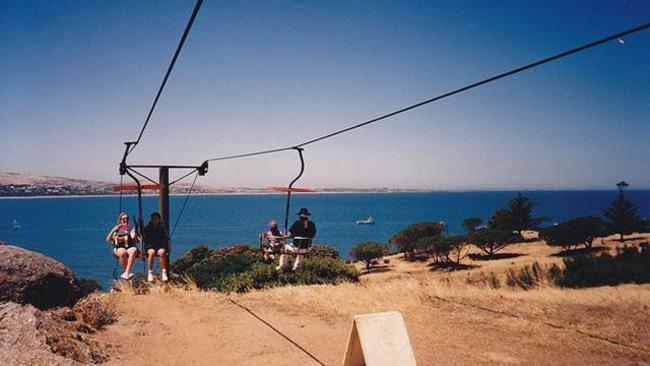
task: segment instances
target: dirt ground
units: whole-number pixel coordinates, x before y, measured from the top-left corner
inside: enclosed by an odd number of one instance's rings
[[[503,287],[496,289],[466,283],[468,278],[494,273],[498,276],[507,270],[536,262],[545,265],[562,262],[562,258],[551,256],[560,250],[538,243],[525,243],[508,248],[506,252],[520,255],[494,261],[466,260],[472,269],[452,272],[435,271],[425,262],[408,262],[397,256],[390,257],[390,263],[363,277],[361,283],[335,286],[299,286],[278,288],[236,295],[154,286],[147,295],[135,295],[127,291],[108,295],[106,300],[116,304],[119,311],[119,322],[98,333],[99,338],[116,346],[116,351],[107,365],[319,365],[302,348],[325,365],[341,364],[351,326],[352,315],[393,310],[403,313],[418,365],[650,365],[650,285],[629,285],[583,289],[562,289],[545,285],[526,291]],[[619,244],[605,240],[604,246],[611,248]],[[277,332],[290,338],[296,346]]]

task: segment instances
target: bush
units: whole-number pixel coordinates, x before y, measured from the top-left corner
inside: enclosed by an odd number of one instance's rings
[[[348,265],[342,261],[324,257],[305,259],[301,265],[295,273],[297,279],[296,283],[305,285],[316,284],[336,284],[342,282],[357,282],[359,278],[359,273],[355,268]]]
[[[171,271],[177,274],[182,275],[193,266],[206,258],[211,256],[214,252],[205,244],[200,244],[181,256],[171,263],[170,267]]]
[[[250,269],[254,263],[261,262],[260,258],[250,253],[241,252],[243,253],[224,254],[216,253],[210,257],[203,260],[189,269],[186,273],[189,277],[193,279],[197,286],[201,288],[209,288],[207,287],[219,288],[224,277],[233,274],[244,272]]]
[[[572,250],[583,244],[587,248],[592,248],[593,240],[597,237],[606,235],[606,225],[604,221],[597,217],[590,216],[586,217],[579,217],[564,223],[549,227],[544,228],[540,230],[540,236],[549,246],[560,246],[567,250]]]
[[[612,256],[607,253],[594,257],[588,255],[571,257],[564,259],[565,268],[560,277],[558,278],[557,283],[563,286],[574,287],[586,287],[608,285],[616,285],[624,283],[650,283],[650,245],[646,243],[637,248],[633,247],[626,247],[618,250],[616,255]]]
[[[320,284],[337,284],[341,282],[357,282],[359,278],[359,273],[355,268],[345,264],[343,261],[327,257],[318,257],[314,258],[306,258],[296,272],[292,271],[280,272],[276,271],[273,265],[262,263],[257,263],[251,267],[251,269],[245,272],[226,276],[221,281],[216,284],[215,289],[225,292],[246,292],[252,289],[260,289],[293,284],[305,285]]]
[[[186,267],[192,263],[183,273],[193,279],[197,286],[204,289],[213,289],[225,292],[245,292],[250,290],[292,284],[319,284],[323,283],[334,284],[343,281],[358,281],[358,271],[344,263],[338,256],[338,252],[333,248],[320,245],[315,254],[305,258],[299,269],[295,271],[277,272],[274,263],[268,264],[263,262],[263,255],[259,249],[241,245],[210,251],[210,256],[205,256],[207,247],[195,248],[185,255],[182,263]],[[194,260],[203,257],[198,263]]]
[[[491,258],[492,258],[494,254],[512,243],[520,242],[524,239],[520,235],[507,230],[487,229],[487,228],[476,231],[469,236],[469,240],[477,247],[484,252]]]
[[[350,255],[357,260],[362,261],[366,264],[366,271],[369,272],[373,262],[376,263],[376,260],[382,258],[388,251],[388,247],[385,245],[377,242],[370,241],[366,242],[362,242],[351,249]]]
[[[117,321],[117,313],[116,309],[113,305],[103,301],[101,297],[96,295],[91,295],[77,302],[73,308],[73,310],[76,316],[87,324],[96,329],[101,329],[107,325]]]
[[[389,243],[397,248],[398,251],[404,253],[405,256],[413,256],[417,248],[417,243],[419,239],[427,237],[437,236],[443,231],[446,226],[443,222],[424,222],[410,225],[390,238]]]
[[[339,252],[333,247],[326,245],[312,245],[311,252],[310,250],[309,257],[313,258],[316,257],[329,257],[335,259],[341,258],[340,257]]]

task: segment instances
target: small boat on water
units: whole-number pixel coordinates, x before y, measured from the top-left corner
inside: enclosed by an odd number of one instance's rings
[[[14,219],[12,225],[15,230],[16,228],[16,230],[21,228],[21,226],[18,222],[18,221]]]
[[[364,219],[360,219],[356,221],[356,224],[361,225],[365,224],[366,225],[373,225],[375,222],[372,216],[367,217],[369,218]]]

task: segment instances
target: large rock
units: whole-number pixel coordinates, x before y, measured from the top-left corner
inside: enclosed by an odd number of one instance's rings
[[[103,362],[107,360],[106,346],[95,341],[82,331],[88,329],[76,321],[67,321],[58,313],[41,311],[30,305],[23,305],[10,302],[0,304],[0,365],[6,366],[49,365],[59,366],[77,365]]]
[[[40,309],[44,309],[66,305],[73,305],[80,295],[79,283],[72,272],[61,263],[47,256],[10,245],[0,245],[0,301],[10,301],[22,304],[31,304]]]

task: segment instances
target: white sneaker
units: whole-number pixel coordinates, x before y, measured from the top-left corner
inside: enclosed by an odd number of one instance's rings
[[[149,282],[150,283],[154,281],[154,276],[153,271],[149,271],[147,277],[147,282]]]
[[[120,276],[120,278],[125,280],[129,280],[134,277],[134,274],[125,272]]]
[[[161,277],[163,282],[167,282],[169,279],[167,274],[167,270],[162,270],[161,273]]]

